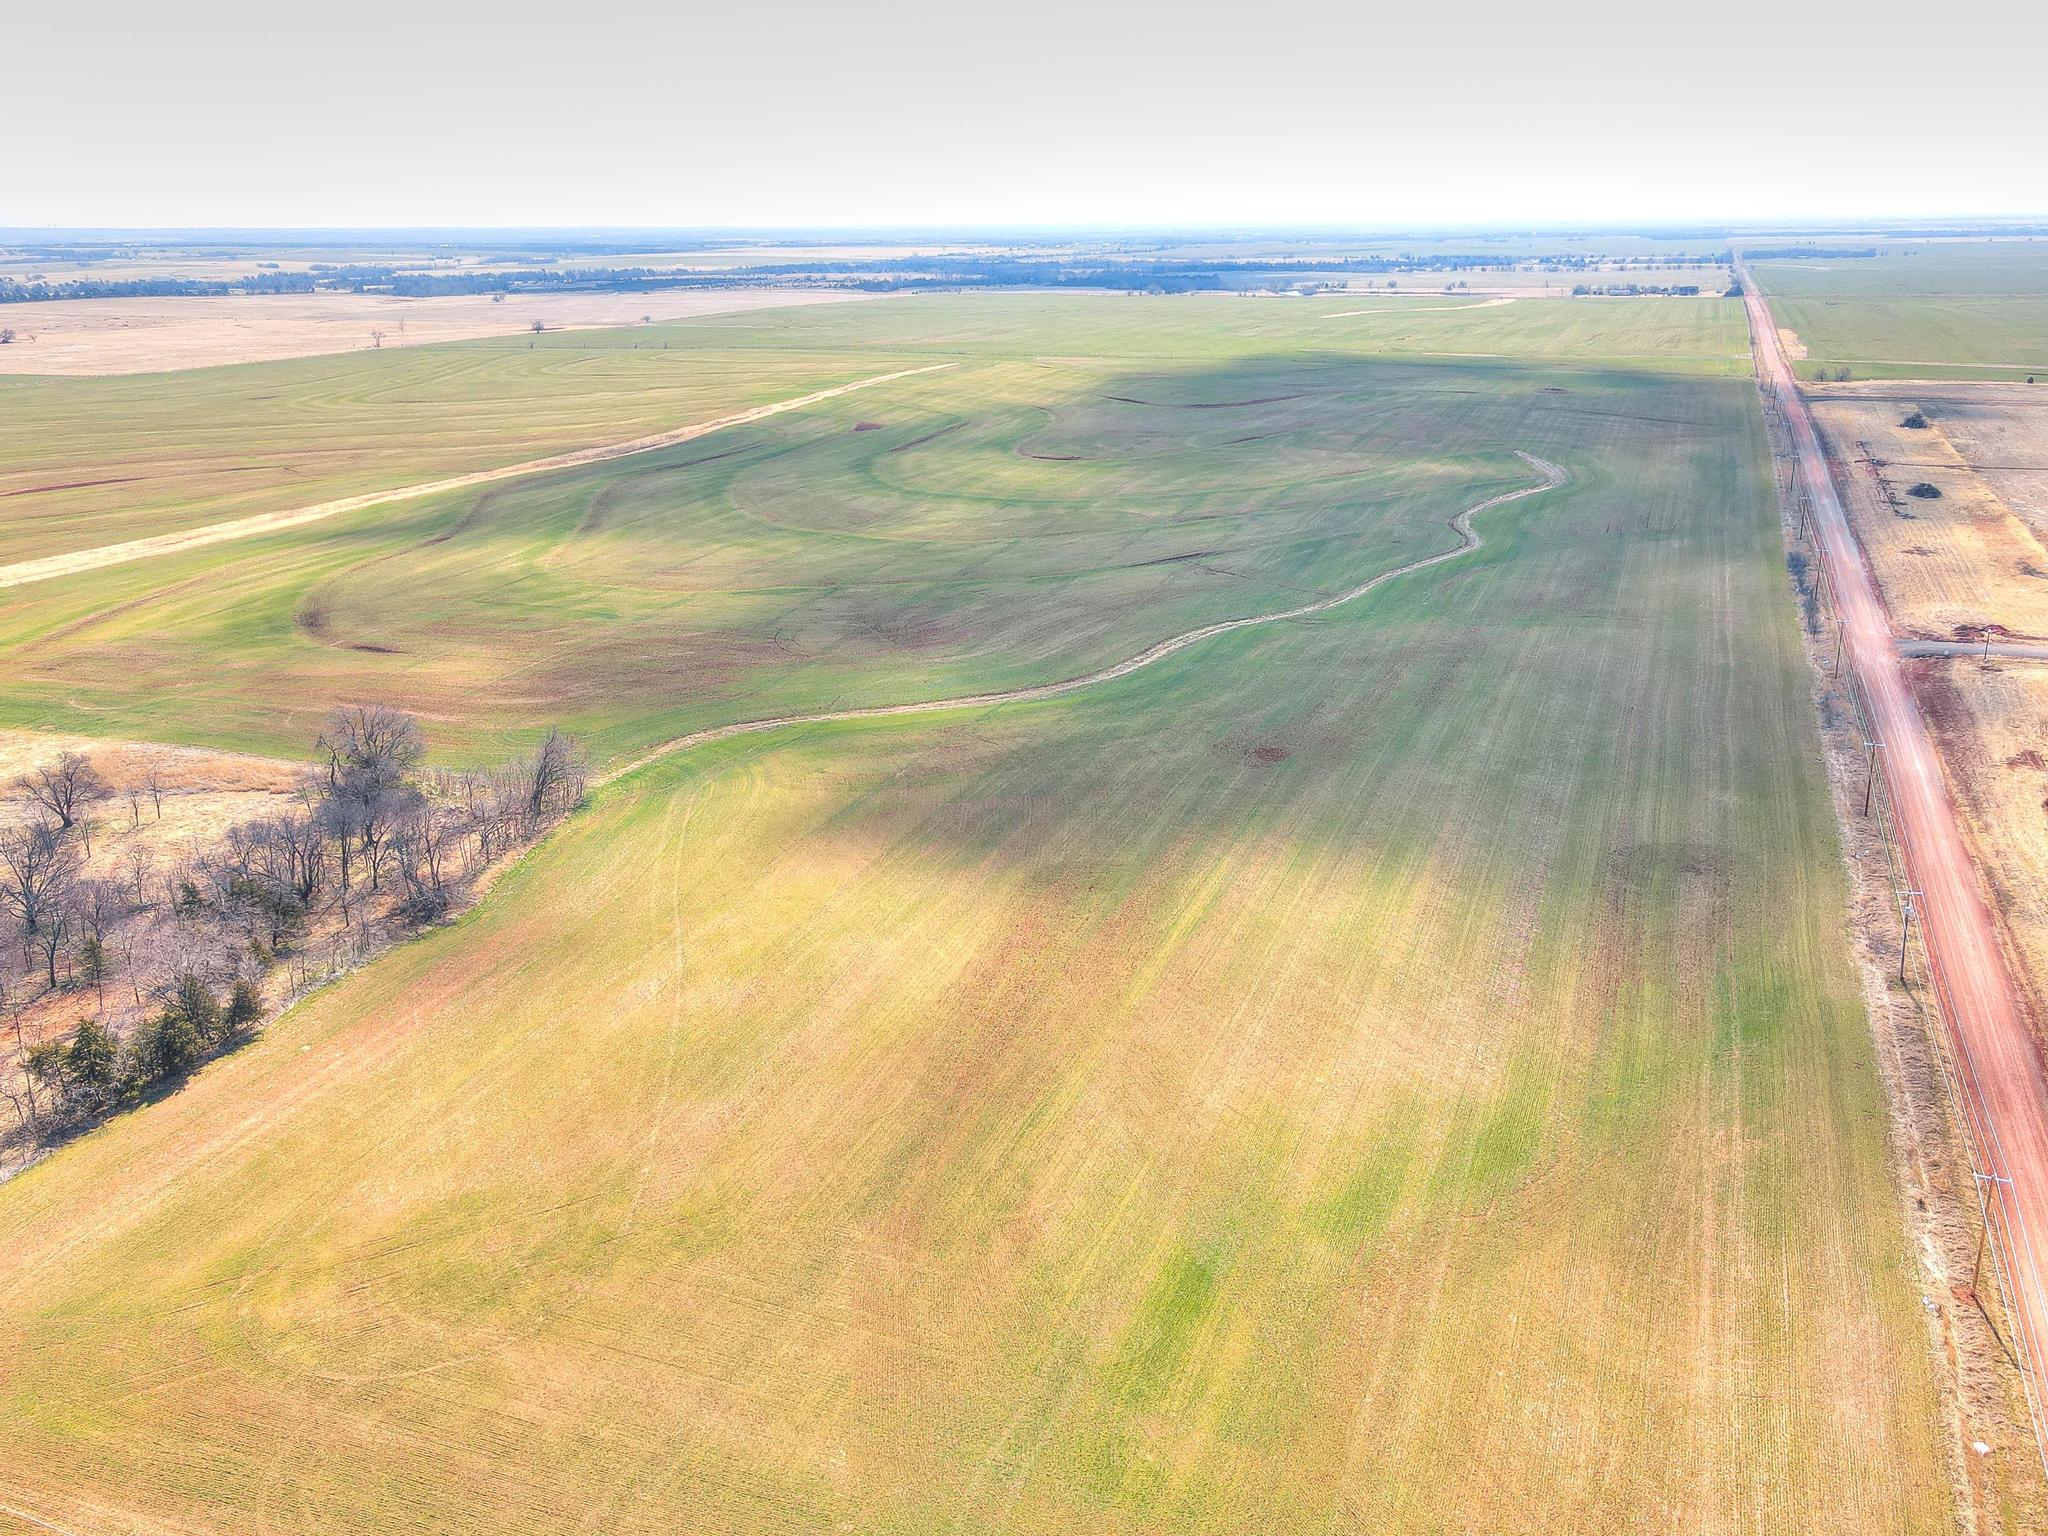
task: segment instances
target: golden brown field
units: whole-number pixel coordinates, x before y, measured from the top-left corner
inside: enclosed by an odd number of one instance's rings
[[[1984,624],[2000,625],[2014,636],[2048,636],[2048,548],[2038,510],[2023,516],[2002,494],[2002,471],[1980,470],[1979,464],[2048,464],[2048,407],[2031,415],[2005,405],[1998,396],[2013,387],[1886,383],[1810,390],[1816,417],[1839,467],[1846,508],[1900,633],[1942,640],[1973,637]],[[1937,488],[1939,499],[1920,499],[1910,489],[1921,482]],[[1917,410],[1928,423],[1921,429],[1900,425]]]
[[[497,303],[488,294],[418,297],[348,293],[63,300],[8,305],[0,320],[19,333],[17,341],[0,347],[0,374],[84,376],[140,374],[528,333],[536,321],[555,331],[669,322],[700,316],[863,299],[862,292],[819,289],[692,290],[621,293],[510,294]]]

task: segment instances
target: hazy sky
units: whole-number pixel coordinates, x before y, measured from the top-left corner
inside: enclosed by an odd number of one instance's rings
[[[9,10],[0,96],[0,225],[1355,223],[1786,218],[1875,214],[2048,212],[2048,5],[1957,0],[1759,5],[1408,0],[1403,4],[900,3],[488,4],[181,6],[113,0],[104,5],[30,4]]]

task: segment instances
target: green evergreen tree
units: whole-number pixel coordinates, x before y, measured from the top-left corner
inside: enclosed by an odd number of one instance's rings
[[[134,1045],[135,1065],[144,1085],[166,1082],[186,1075],[198,1064],[205,1052],[206,1044],[188,1015],[172,1006],[138,1030]]]
[[[80,946],[78,974],[81,981],[95,988],[103,997],[104,983],[112,969],[103,944],[97,936],[88,935]]]
[[[229,1039],[239,1038],[250,1032],[261,1018],[263,1010],[261,995],[253,984],[246,980],[237,980],[233,986],[223,1018],[224,1032]]]
[[[166,1011],[166,1017],[175,1015],[204,1047],[216,1046],[225,1038],[221,1009],[214,995],[203,979],[193,972],[187,970],[176,979]]]
[[[118,1048],[111,1034],[99,1020],[89,1019],[82,1023],[64,1053],[63,1064],[66,1096],[83,1108],[97,1108],[114,1097],[118,1081]]]

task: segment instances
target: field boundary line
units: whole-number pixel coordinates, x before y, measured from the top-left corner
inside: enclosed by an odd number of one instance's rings
[[[1397,566],[1334,595],[1295,607],[1219,621],[1169,636],[1110,666],[1055,682],[931,700],[759,718],[703,728],[660,744],[596,779],[596,785],[609,784],[661,758],[726,739],[792,726],[919,715],[1050,699],[1125,677],[1203,640],[1232,631],[1278,623],[1324,612],[1351,602],[1396,578],[1473,553],[1485,543],[1471,522],[1478,513],[1562,486],[1570,476],[1561,466],[1518,449],[1515,454],[1542,477],[1538,484],[1495,495],[1456,514],[1447,523],[1460,537],[1459,545]]]
[[[341,498],[278,512],[257,514],[185,530],[0,565],[0,589],[291,528],[383,504],[633,456],[690,442],[718,431],[747,424],[875,386],[955,367],[955,363],[943,362],[881,374],[732,413],[668,431],[619,442],[577,449],[505,466]]]

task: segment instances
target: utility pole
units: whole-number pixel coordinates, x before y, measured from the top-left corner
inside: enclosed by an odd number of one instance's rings
[[[1867,818],[1870,814],[1874,787],[1874,767],[1880,743],[1874,740],[1866,740],[1864,744],[1867,750],[1866,779],[1866,791],[1863,804],[1862,815]]]
[[[1837,643],[1830,669],[1830,675],[1839,675],[1843,649],[1845,625],[1843,621],[1838,617],[1836,621],[1837,631]]]
[[[1989,1204],[1995,1197],[1999,1186],[2010,1187],[2010,1180],[2001,1176],[1972,1169],[1973,1179],[1977,1182],[1980,1208],[1980,1232],[1969,1289],[1974,1297],[1981,1272],[1981,1264],[1988,1238],[1989,1218]],[[1985,1185],[1992,1186],[1992,1193],[1986,1194]]]
[[[1980,1231],[1968,1294],[2009,1360],[2017,1367],[2020,1361],[1998,1330],[1985,1306],[1978,1288],[1982,1262],[1988,1243],[1991,1204],[2003,1194],[2009,1195],[2013,1187],[2010,1178],[2002,1175],[1985,1173],[1973,1168],[1972,1173],[1976,1184],[1980,1211]]]
[[[1901,893],[1903,917],[1899,974],[1900,985],[1905,985],[1907,958],[1910,940],[1914,898],[1921,895],[1919,891],[1910,889]]]

